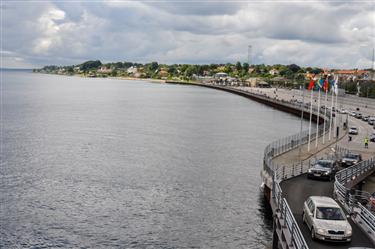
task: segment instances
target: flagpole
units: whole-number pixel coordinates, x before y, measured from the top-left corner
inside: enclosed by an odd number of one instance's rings
[[[335,96],[336,94],[335,99],[335,118],[334,123],[335,123],[334,127],[335,131],[334,135],[336,136],[333,136],[337,138],[338,134],[337,133],[337,110],[338,94],[338,83],[336,78],[335,83]]]
[[[301,112],[301,120],[300,129],[299,146],[299,158],[301,157],[302,143],[302,136],[303,124],[304,110],[305,106],[304,104],[305,94],[305,90],[303,85],[301,88],[302,95]]]
[[[318,109],[317,118],[316,133],[315,147],[319,146],[318,145],[319,128],[319,124],[320,108],[320,100],[321,90],[319,86],[318,95]]]
[[[310,107],[310,114],[309,129],[308,145],[308,153],[310,150],[311,134],[311,130],[312,114],[312,106],[313,102],[312,104],[313,100],[313,89],[311,89]]]
[[[334,100],[333,92],[334,94],[333,85],[331,88],[332,97],[331,95],[331,106],[330,111],[331,109],[330,114],[330,120],[329,118],[330,123],[329,136],[329,142],[331,139],[332,123],[333,123],[332,120],[333,122],[332,117],[333,117],[332,113]]]
[[[323,144],[325,144],[325,137],[326,121],[326,116],[327,108],[328,92],[328,88],[326,88],[325,91],[325,100],[324,107],[325,105],[324,118],[323,133]]]

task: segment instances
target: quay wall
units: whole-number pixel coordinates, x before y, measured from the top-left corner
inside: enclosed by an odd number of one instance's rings
[[[239,95],[274,108],[294,115],[300,117],[301,115],[301,110],[292,106],[289,102],[277,100],[262,95],[244,91],[238,89],[226,87],[214,85],[205,84],[190,82],[168,81],[164,83],[173,84],[188,85],[192,85],[204,87],[228,92]],[[310,112],[304,112],[303,119],[309,120],[310,116]],[[312,115],[312,121],[317,122],[317,116],[314,112]],[[320,118],[319,122],[321,125],[324,121]]]

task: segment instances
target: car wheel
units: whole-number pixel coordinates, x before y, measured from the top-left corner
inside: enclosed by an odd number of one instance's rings
[[[313,227],[312,226],[311,232],[311,236],[312,240],[316,240],[315,233],[315,231]]]

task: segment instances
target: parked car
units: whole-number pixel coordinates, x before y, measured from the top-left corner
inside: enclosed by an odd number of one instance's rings
[[[326,241],[345,242],[350,242],[352,237],[352,228],[348,221],[346,216],[341,208],[332,198],[323,196],[311,196],[304,202],[303,209],[303,213],[302,215],[303,223],[305,223],[311,232],[311,236],[313,240],[317,239]]]
[[[341,109],[340,112],[342,114],[347,114],[349,112],[345,109]]]
[[[371,142],[375,142],[375,133],[371,135],[370,134],[369,141]]]
[[[356,116],[356,112],[352,111],[350,114],[350,116],[355,117]]]
[[[363,121],[368,122],[369,118],[369,116],[363,116],[362,119]]]
[[[370,117],[368,120],[368,124],[370,125],[374,125],[375,123],[375,117]]]
[[[349,132],[350,135],[358,135],[358,128],[356,127],[350,127]]]
[[[355,118],[360,119],[362,118],[362,114],[360,113],[356,113]]]
[[[334,178],[334,176],[337,171],[338,170],[337,165],[333,160],[323,160],[323,159],[317,161],[314,166],[309,169],[307,174],[307,178],[317,178],[326,179],[330,181]]]
[[[348,167],[356,164],[362,161],[362,158],[360,154],[356,153],[349,152],[351,153],[347,153],[342,159],[341,162],[341,166],[344,167]]]

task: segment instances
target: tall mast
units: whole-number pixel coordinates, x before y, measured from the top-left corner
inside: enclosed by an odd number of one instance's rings
[[[248,45],[248,62],[249,66],[251,66],[251,62],[252,50],[252,45]]]
[[[375,80],[375,48],[373,48],[372,59],[372,63],[371,67],[372,71],[372,80]]]

